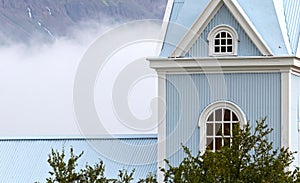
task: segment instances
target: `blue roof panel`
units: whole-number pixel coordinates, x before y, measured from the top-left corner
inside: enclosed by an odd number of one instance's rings
[[[250,4],[248,0],[238,0],[238,2],[247,15],[250,19],[256,29],[262,37],[263,39],[270,48],[272,51],[274,55],[288,55],[287,49],[284,40],[281,28],[278,19],[273,0],[251,0]]]
[[[300,0],[284,0],[284,10],[285,18],[287,26],[288,36],[289,34],[289,40],[291,45],[292,53],[295,54],[299,43],[300,29]]]
[[[31,139],[23,140],[0,140],[0,182],[12,182],[16,183],[21,182],[36,182],[34,181],[44,182],[49,175],[51,168],[47,162],[48,156],[52,148],[61,152],[62,148],[65,147],[66,156],[69,154],[69,148],[72,146],[76,155],[77,154],[84,150],[84,155],[78,160],[78,169],[83,168],[86,164],[93,165],[103,159],[105,166],[105,176],[112,178],[116,178],[118,174],[118,170],[125,169],[130,170],[135,169],[134,177],[136,181],[140,178],[145,178],[148,173],[151,172],[156,173],[157,167],[157,138],[125,138],[123,139],[73,139],[35,140]]]
[[[170,21],[168,26],[160,56],[164,57],[168,57],[188,30],[199,15],[203,10],[206,5],[208,4],[209,0],[175,0],[172,9],[169,21]]]

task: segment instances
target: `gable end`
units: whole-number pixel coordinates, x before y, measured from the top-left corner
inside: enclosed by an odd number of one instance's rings
[[[271,51],[262,38],[256,30],[250,21],[250,20],[237,3],[230,0],[212,0],[205,9],[195,22],[187,33],[179,43],[171,55],[171,57],[182,57],[186,55],[189,50],[200,36],[200,35],[208,25],[217,13],[219,9],[225,5],[235,20],[239,23],[242,28],[246,33],[262,55],[273,55]]]
[[[201,33],[199,37],[194,43],[185,56],[188,57],[206,57],[211,56],[214,54],[209,54],[211,50],[212,49],[208,47],[212,45],[207,41],[210,32],[219,26],[225,25],[231,27],[238,35],[238,41],[235,55],[242,56],[261,56],[263,55],[258,49],[237,21],[230,12],[224,4],[219,10],[217,13]]]

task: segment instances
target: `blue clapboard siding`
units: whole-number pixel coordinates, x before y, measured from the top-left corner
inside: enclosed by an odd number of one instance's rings
[[[284,11],[287,28],[289,39],[291,46],[293,54],[295,54],[297,50],[299,40],[300,32],[300,1],[298,0],[285,0],[283,1],[284,7]]]
[[[257,48],[253,43],[246,33],[241,27],[234,17],[224,5],[223,5],[199,37],[190,49],[187,54],[187,57],[207,57],[208,55],[208,44],[207,40],[209,32],[215,27],[219,25],[224,24],[228,25],[234,28],[237,32],[239,37],[238,48],[238,56],[261,56],[261,54]]]
[[[199,139],[200,135],[198,126],[200,114],[206,106],[215,101],[222,100],[232,101],[240,107],[246,115],[247,120],[254,126],[255,120],[259,120],[266,116],[268,117],[267,122],[270,128],[275,128],[269,140],[273,142],[275,147],[280,147],[281,112],[280,108],[281,104],[281,77],[280,73],[240,73],[230,74],[225,74],[197,74],[185,75],[177,74],[167,75],[166,88],[166,100],[167,114],[166,118],[167,134],[167,156],[170,160],[172,164],[177,164],[183,159],[183,154],[180,145],[182,143],[190,147],[195,155],[199,149]]]
[[[65,146],[66,156],[68,156],[71,145],[74,149],[74,153],[78,155],[80,152],[84,151],[84,155],[78,160],[78,170],[84,167],[86,164],[93,165],[103,159],[105,166],[105,175],[110,178],[116,178],[118,174],[118,170],[126,169],[129,171],[135,169],[134,179],[136,183],[141,178],[145,178],[148,173],[152,172],[156,173],[157,169],[157,138],[155,137],[146,138],[114,138],[84,139],[22,139],[0,140],[0,182],[11,182],[18,183],[39,181],[40,182],[44,182],[49,175],[48,171],[52,170],[51,169],[47,162],[48,156],[52,148],[61,152],[63,147]]]
[[[292,87],[291,94],[291,137],[291,146],[290,150],[293,151],[299,151],[298,129],[298,123],[300,120],[300,77],[295,75],[292,75],[291,80]],[[298,153],[295,155],[295,159],[294,164],[299,166]]]

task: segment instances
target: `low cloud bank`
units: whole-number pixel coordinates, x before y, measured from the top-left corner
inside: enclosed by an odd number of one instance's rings
[[[2,132],[2,136],[61,136],[72,135],[76,136],[81,135],[80,125],[77,124],[73,107],[73,90],[74,80],[77,68],[82,58],[86,51],[95,39],[116,26],[105,23],[100,24],[92,23],[85,23],[72,30],[69,37],[62,37],[56,38],[56,41],[50,44],[41,43],[39,40],[34,40],[30,44],[14,43],[0,47],[0,120]],[[133,114],[142,117],[149,115],[148,107],[150,99],[156,96],[155,79],[146,78],[145,82],[141,82],[141,84],[133,84],[132,90],[128,95],[129,105]],[[110,115],[105,117],[106,121],[107,133],[121,134],[122,133],[156,133],[155,127],[142,131],[135,131],[134,127],[129,127],[119,122],[116,116]],[[152,56],[155,54],[156,43],[150,44],[148,43],[143,46],[137,44],[127,48],[127,54],[123,50],[118,53],[112,53],[112,59],[118,59],[126,57],[128,53],[133,54],[133,50],[142,49],[138,51],[144,54],[137,57]],[[100,76],[106,78],[106,83],[102,83],[103,87],[107,90],[106,94],[111,93],[112,88],[111,84],[115,80],[108,75]],[[122,70],[114,69],[114,65],[119,63],[115,60],[110,62],[109,68],[112,73],[118,74]],[[153,86],[152,88],[143,89],[146,83]],[[142,69],[146,69],[155,74],[146,64]],[[96,106],[101,106],[101,102],[95,100]],[[104,89],[97,84],[96,90]],[[113,110],[108,107],[108,111]],[[159,29],[159,25],[155,25]],[[117,124],[118,128],[114,128]],[[125,62],[130,63],[130,60]]]

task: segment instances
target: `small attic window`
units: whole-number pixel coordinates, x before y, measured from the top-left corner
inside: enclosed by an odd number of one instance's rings
[[[237,55],[238,41],[238,35],[236,31],[231,27],[226,25],[221,25],[212,29],[208,35],[209,49],[209,55],[212,56],[220,56]]]

